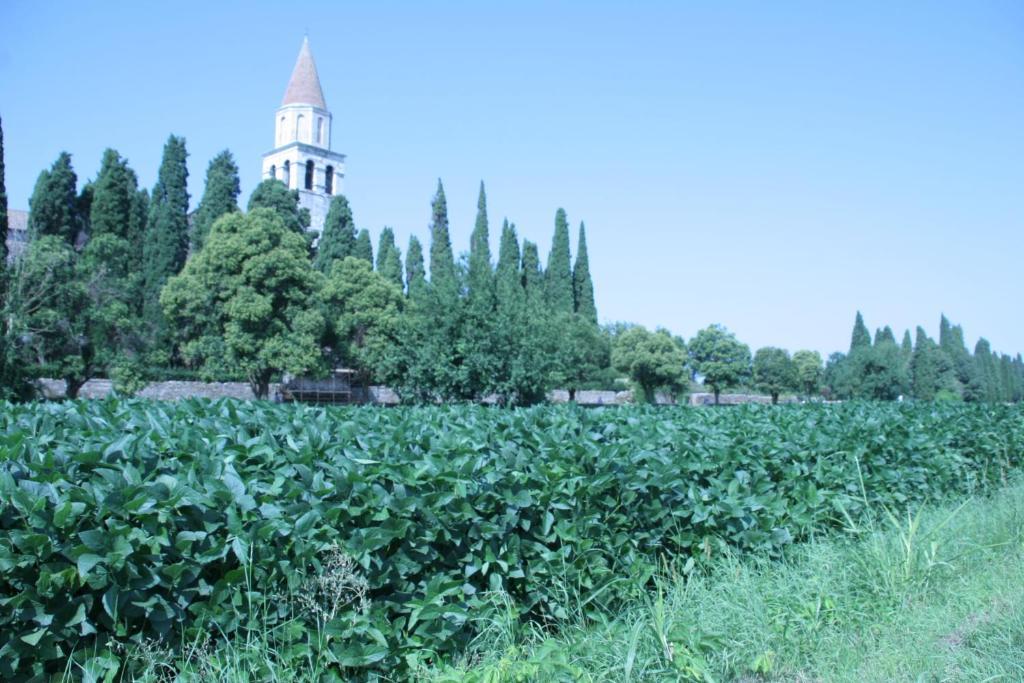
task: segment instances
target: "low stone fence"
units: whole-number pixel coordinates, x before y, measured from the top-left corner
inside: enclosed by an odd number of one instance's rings
[[[176,400],[195,397],[206,398],[232,398],[253,400],[255,396],[247,382],[237,382],[210,383],[194,381],[165,381],[151,383],[136,394],[138,397],[165,400]],[[112,392],[112,382],[108,379],[92,379],[85,383],[79,391],[79,398],[104,398]],[[44,396],[51,399],[65,398],[66,384],[64,380],[43,379],[39,381]],[[279,384],[271,384],[269,394],[272,398],[279,389]]]
[[[161,400],[177,400],[189,398],[231,398],[251,400],[256,399],[248,383],[234,382],[163,381],[151,383],[135,395],[139,397]],[[633,391],[619,391],[578,390],[576,394],[576,404],[591,407],[626,405],[633,402]],[[394,390],[385,386],[371,386],[364,390],[366,402],[378,405],[398,405],[401,399]],[[108,379],[92,379],[85,383],[79,391],[79,397],[88,399],[103,398],[112,393],[112,382]],[[748,403],[771,403],[770,396],[745,394],[721,394],[718,401],[722,405],[736,405]],[[66,384],[63,380],[41,379],[39,384],[44,396],[49,399],[60,399],[65,397]],[[687,400],[679,402],[693,406],[714,405],[713,393],[694,393],[689,395]],[[545,396],[550,403],[569,403],[569,392],[565,390],[552,390]],[[658,394],[655,401],[659,405],[676,405],[678,401],[665,394]],[[281,384],[274,383],[269,386],[269,395],[272,399],[280,393]],[[795,397],[782,397],[779,402],[786,403],[796,402]],[[496,403],[496,397],[486,397],[483,403]]]

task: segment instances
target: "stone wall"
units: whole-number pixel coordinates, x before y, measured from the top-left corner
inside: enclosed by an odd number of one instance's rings
[[[250,400],[256,398],[247,382],[208,383],[193,381],[165,381],[151,383],[138,393],[138,397],[162,400],[176,400],[188,398],[232,398]],[[576,395],[577,405],[591,407],[625,405],[633,403],[633,391],[613,391],[579,390]],[[112,382],[107,379],[94,379],[85,383],[79,393],[79,397],[90,399],[107,397],[112,391]],[[396,405],[400,403],[399,395],[387,386],[371,386],[366,391],[369,403],[380,405]],[[770,396],[746,394],[720,394],[720,405],[736,405],[748,403],[770,404]],[[43,379],[38,382],[44,396],[49,399],[64,399],[66,386],[63,380]],[[693,406],[714,405],[714,395],[710,393],[694,393],[681,403]],[[552,390],[545,396],[550,403],[567,403],[570,397],[567,390]],[[668,395],[658,393],[656,400],[658,405],[677,405],[676,401]],[[269,395],[272,399],[278,394],[280,384],[270,384]],[[798,400],[793,397],[781,397],[779,403],[792,403]],[[496,396],[483,399],[485,403],[496,403]]]

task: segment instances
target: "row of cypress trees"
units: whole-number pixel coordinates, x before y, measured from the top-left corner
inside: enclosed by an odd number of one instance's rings
[[[903,396],[927,400],[962,400],[970,402],[1021,401],[1024,397],[1024,359],[994,352],[986,338],[979,338],[972,354],[966,346],[962,326],[951,324],[945,315],[941,316],[938,343],[919,326],[912,341],[910,330],[905,331],[899,344],[890,326],[877,329],[873,339],[859,311],[855,318],[849,353],[834,353],[826,363],[825,382],[828,393],[837,398],[861,398],[890,400]]]
[[[381,231],[375,260],[368,231],[355,229],[351,208],[344,195],[333,198],[314,258],[314,267],[325,273],[348,256],[374,263],[378,274],[401,290],[406,299],[400,336],[391,358],[372,370],[376,380],[394,385],[405,395],[422,399],[471,400],[490,395],[507,402],[531,402],[540,400],[551,386],[565,386],[573,390],[610,370],[608,340],[598,326],[584,224],[579,227],[576,260],[572,262],[568,219],[563,208],[556,211],[554,235],[546,269],[541,266],[537,245],[525,239],[521,246],[514,224],[503,221],[496,264],[490,249],[490,230],[485,186],[480,184],[476,217],[466,258],[456,261],[450,236],[448,210],[443,184],[439,181],[431,205],[429,252],[414,234],[409,241],[404,263],[390,227]]]
[[[70,397],[92,376],[108,375],[126,389],[183,364],[159,301],[166,280],[180,272],[189,254],[201,250],[215,220],[239,209],[239,171],[229,151],[221,152],[209,164],[203,196],[190,224],[186,141],[172,134],[165,146],[157,181],[151,192],[139,187],[137,175],[115,150],[106,149],[96,178],[79,189],[70,154],[61,153],[52,166],[40,174],[30,201],[29,243],[6,303],[6,320],[18,321],[20,359],[32,363],[31,375],[64,377]],[[481,182],[477,215],[468,255],[457,262],[452,248],[444,188],[440,181],[432,203],[429,254],[415,235],[410,239],[404,262],[391,227],[381,231],[375,260],[369,230],[357,230],[346,197],[334,197],[319,244],[310,251],[313,267],[326,274],[347,256],[365,260],[406,298],[400,342],[382,367],[367,369],[373,379],[389,381],[409,395],[447,399],[476,399],[492,393],[507,401],[537,401],[554,383],[575,388],[608,368],[608,337],[598,328],[584,226],[580,223],[576,263],[572,265],[568,219],[562,208],[556,213],[554,237],[546,268],[541,267],[536,243],[519,241],[514,225],[504,221],[497,263],[492,261],[485,189]],[[297,194],[273,179],[256,187],[248,206],[270,208],[300,233],[309,225],[308,213],[298,207]]]

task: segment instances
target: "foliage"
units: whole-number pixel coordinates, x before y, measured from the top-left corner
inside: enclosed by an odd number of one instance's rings
[[[703,383],[712,389],[717,405],[721,391],[744,381],[750,376],[751,358],[749,348],[737,340],[735,335],[720,325],[712,325],[699,331],[689,345],[688,349],[690,361],[694,370],[703,377]]]
[[[516,619],[551,624],[578,609],[583,617],[615,608],[613,584],[662,558],[715,558],[730,548],[776,554],[792,542],[884,507],[899,508],[957,493],[983,492],[1021,464],[1024,424],[1019,406],[952,404],[859,404],[794,406],[784,410],[749,405],[726,411],[634,408],[589,412],[568,406],[499,411],[474,407],[328,409],[226,401],[111,401],[7,406],[0,416],[0,675],[7,679],[53,674],[118,654],[149,639],[190,643],[211,634],[231,638],[255,629],[273,629],[280,653],[313,652],[342,680],[365,680],[375,671],[403,677],[426,658],[458,654],[471,642],[488,593],[506,592]],[[349,557],[367,584],[365,610],[346,602],[326,622],[320,613],[296,612],[288,601],[328,569],[335,550]],[[216,222],[208,247],[245,218],[230,215]],[[566,586],[589,593],[587,602],[570,601]],[[266,211],[256,217],[296,239]],[[680,635],[679,645],[700,645]]]
[[[924,400],[933,400],[942,391],[958,394],[955,375],[955,370],[952,359],[928,336],[922,328],[918,326],[915,346],[910,363],[910,367],[912,375],[912,387],[914,396]]]
[[[5,184],[5,168],[2,121],[0,119],[0,308],[3,304],[5,293],[4,289],[5,285],[4,278],[8,253],[6,242],[8,235],[8,202]]]
[[[593,284],[589,270],[589,260],[584,222],[580,222],[576,262],[573,269],[573,286],[575,305],[575,311],[589,321],[596,325],[598,319],[595,302]]]
[[[395,361],[394,357],[398,352],[399,317],[404,305],[404,299],[398,286],[376,273],[365,260],[350,256],[334,265],[321,293],[325,308],[325,317],[331,330],[334,354],[344,366],[359,370],[365,383],[374,380],[376,374],[384,374]]]
[[[317,247],[313,263],[319,272],[328,273],[335,261],[341,261],[346,257],[354,254],[356,241],[356,232],[351,209],[347,198],[343,195],[337,195],[332,198]]]
[[[239,171],[230,150],[223,150],[212,159],[207,169],[204,193],[195,214],[191,237],[191,252],[200,250],[214,222],[223,215],[239,211],[238,200],[240,193]]]
[[[801,350],[793,353],[793,362],[796,373],[796,385],[805,397],[812,397],[820,391],[823,374],[822,358],[817,351]]]
[[[551,358],[551,370],[548,386],[567,389],[570,400],[575,400],[577,390],[584,387],[605,368],[611,365],[611,349],[609,340],[595,323],[579,314],[574,313],[553,318],[552,323],[555,327],[558,341]],[[675,391],[682,387],[683,383],[670,380],[660,385]],[[645,364],[634,354],[634,368],[638,369]],[[666,359],[655,360],[652,356],[646,360],[655,366],[659,365],[659,360],[664,363]],[[658,355],[651,347],[646,352]]]
[[[797,369],[793,360],[785,350],[773,347],[764,347],[757,350],[753,360],[753,378],[756,385],[771,396],[773,404],[776,404],[781,393],[795,389],[797,385]]]
[[[418,299],[424,294],[426,287],[426,274],[422,246],[420,242],[415,236],[411,236],[406,257],[406,290],[410,299]]]
[[[310,216],[308,210],[300,207],[298,190],[291,190],[282,181],[274,179],[267,179],[260,183],[253,192],[248,203],[247,210],[251,211],[258,208],[265,208],[274,211],[281,219],[287,228],[303,236],[310,225]]]
[[[548,254],[548,261],[544,276],[548,307],[553,314],[570,313],[575,310],[574,297],[574,285],[571,261],[569,230],[565,209],[559,208],[556,213],[555,220],[555,229],[551,249]]]
[[[352,254],[356,258],[360,259],[370,264],[371,269],[374,261],[373,256],[372,243],[368,229],[363,229],[358,232]]]
[[[188,251],[188,216],[189,196],[187,190],[187,155],[184,138],[171,135],[165,145],[157,182],[150,197],[149,210],[143,246],[143,314],[148,327],[152,345],[159,349],[168,346],[168,332],[160,303],[160,293],[168,278],[177,274],[184,265]]]
[[[379,239],[376,268],[384,279],[394,284],[400,291],[404,291],[404,286],[401,254],[395,242],[394,233],[390,227],[385,227],[381,232]]]
[[[320,340],[325,322],[313,302],[322,285],[322,276],[314,270],[307,256],[307,240],[286,225],[279,215],[270,209],[256,209],[246,214],[229,214],[216,221],[201,251],[189,260],[181,274],[169,280],[160,299],[165,314],[172,324],[184,360],[211,375],[226,372],[244,372],[257,397],[266,397],[272,374],[283,371],[299,374],[318,370],[321,366]]]
[[[71,155],[62,151],[51,168],[40,173],[29,201],[30,211],[28,223],[28,229],[30,240],[49,235],[56,236],[67,244],[73,246],[83,225],[83,220],[77,196],[77,178],[71,165]]]
[[[685,344],[663,329],[651,332],[640,326],[633,326],[616,336],[611,351],[612,366],[629,376],[639,389],[637,398],[647,403],[654,403],[657,389],[664,389],[674,395],[685,388],[687,379],[686,368],[687,358]]]
[[[859,310],[856,314],[855,323],[851,337],[850,354],[859,349],[871,347],[871,336]]]

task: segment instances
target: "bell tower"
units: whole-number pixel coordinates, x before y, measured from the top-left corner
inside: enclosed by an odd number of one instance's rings
[[[311,218],[310,230],[320,233],[333,195],[342,193],[345,155],[331,151],[332,116],[326,104],[315,64],[309,46],[308,37],[304,39],[282,102],[275,115],[275,128],[274,148],[263,155],[262,179],[276,178],[299,192],[301,206],[309,210]]]

